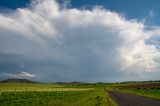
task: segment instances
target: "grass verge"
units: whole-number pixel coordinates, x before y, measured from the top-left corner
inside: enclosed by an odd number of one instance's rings
[[[125,90],[120,90],[120,92],[128,93],[133,94],[140,95],[138,96],[143,96],[148,98],[160,100],[160,90],[158,89],[153,89],[155,90],[149,89],[137,89],[139,90],[135,89],[123,89]]]

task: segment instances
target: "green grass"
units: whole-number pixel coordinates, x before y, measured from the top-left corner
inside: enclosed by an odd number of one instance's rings
[[[106,92],[107,105],[108,106],[116,106],[118,105],[114,102],[116,101],[114,101],[110,98],[108,93]]]
[[[0,106],[50,106],[116,106],[115,102],[109,97],[108,93],[103,90],[115,90],[121,92],[130,93],[154,99],[159,99],[160,101],[160,90],[158,89],[120,89],[117,87],[122,86],[126,86],[131,85],[142,84],[140,83],[125,83],[121,84],[115,83],[114,84],[108,83],[86,84],[88,83],[74,84],[36,84],[16,83],[0,83]]]
[[[157,99],[160,100],[160,89],[153,89],[155,90],[149,89],[123,89],[125,90],[120,90],[120,92],[122,92],[134,94],[142,96],[153,99]]]
[[[111,84],[105,88],[107,89],[105,90],[114,90],[120,92],[133,94],[146,97],[148,98],[160,100],[160,89],[136,89],[132,88],[128,89],[119,89],[118,87],[122,86],[125,87],[126,85],[126,87],[131,85],[135,85],[148,84],[159,84],[160,82],[147,82],[141,83],[142,82],[138,83],[130,83],[116,84]]]
[[[109,106],[107,103],[106,97],[104,94],[104,92],[97,90],[92,90],[88,91],[70,91],[52,92],[24,92],[26,93],[20,92],[16,92],[18,93],[13,92],[9,92],[1,93],[0,98],[0,106],[35,106]]]
[[[103,89],[104,85],[96,84],[97,85],[91,84],[35,84],[17,83],[0,83],[0,106],[45,106],[116,106],[115,104],[108,95]]]

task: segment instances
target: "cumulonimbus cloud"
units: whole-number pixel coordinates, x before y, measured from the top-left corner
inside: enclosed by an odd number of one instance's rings
[[[157,70],[159,59],[159,50],[154,43],[146,43],[146,41],[150,42],[153,37],[160,29],[151,28],[150,30],[145,29],[148,27],[141,22],[134,20],[128,20],[120,14],[105,9],[97,6],[92,9],[92,10],[61,7],[56,1],[50,0],[37,0],[28,7],[26,8],[20,8],[13,12],[9,13],[0,13],[0,54],[4,54],[1,56],[6,62],[5,64],[2,60],[1,62],[8,67],[7,62],[16,66],[23,64],[28,65],[29,70],[34,70],[34,73],[37,73],[42,78],[48,78],[52,79],[52,75],[60,76],[63,80],[94,81],[104,81],[127,80],[132,80],[150,78],[155,77],[154,74],[150,77],[148,73],[159,73]],[[14,70],[3,67],[6,71]],[[12,57],[12,55],[16,55],[18,57]],[[9,59],[8,55],[11,56]]]

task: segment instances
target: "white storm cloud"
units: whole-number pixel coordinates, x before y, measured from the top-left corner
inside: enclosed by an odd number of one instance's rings
[[[8,61],[12,59],[13,63],[19,64],[18,66],[22,64],[21,61],[26,67],[29,63],[29,69],[38,74],[42,79],[49,78],[53,78],[50,76],[58,76],[64,80],[67,79],[68,81],[72,80],[85,81],[104,81],[127,80],[145,80],[148,78],[154,78],[154,74],[150,77],[148,73],[160,73],[157,69],[158,67],[158,60],[160,56],[159,51],[155,44],[151,43],[146,43],[146,41],[150,41],[151,39],[160,29],[151,28],[147,30],[144,28],[149,27],[141,22],[135,20],[128,20],[120,14],[115,12],[110,11],[97,6],[91,10],[84,9],[82,10],[74,8],[65,8],[60,5],[55,1],[51,0],[35,0],[29,7],[25,8],[20,8],[13,12],[9,13],[0,13],[0,52],[3,56],[3,60]],[[8,58],[6,57],[13,54],[19,56],[18,60],[14,58]],[[25,73],[21,73],[21,76],[25,76],[30,74]],[[5,69],[9,71],[13,69]]]

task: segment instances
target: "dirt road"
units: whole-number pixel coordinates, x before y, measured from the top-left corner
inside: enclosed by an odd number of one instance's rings
[[[156,100],[154,100],[143,97],[136,95],[122,93],[111,91],[107,91],[112,99],[119,105],[117,106],[160,106],[160,101]]]

